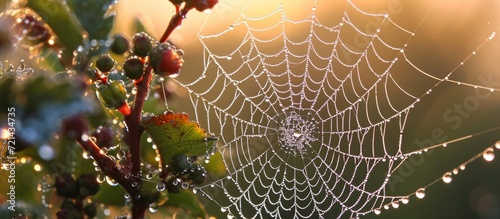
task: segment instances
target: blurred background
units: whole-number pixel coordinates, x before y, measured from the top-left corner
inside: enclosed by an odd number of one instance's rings
[[[500,38],[496,37],[484,44],[480,50],[476,50],[490,35],[500,30],[500,1],[494,0],[475,1],[471,0],[424,0],[420,1],[402,0],[378,0],[368,1],[355,0],[350,1],[361,10],[372,13],[388,13],[394,22],[416,34],[413,38],[398,31],[388,30],[382,38],[399,45],[407,44],[405,51],[409,59],[422,70],[441,79],[452,71],[474,51],[477,53],[455,72],[450,79],[466,83],[500,89]],[[448,82],[444,82],[437,87],[410,111],[403,138],[403,152],[419,150],[421,145],[428,146],[498,127],[500,123],[500,92],[480,89]],[[421,200],[411,196],[409,204],[400,206],[396,209],[383,210],[381,215],[371,214],[362,218],[401,218],[410,219],[433,218],[464,218],[493,219],[500,218],[500,161],[487,162],[480,158],[455,175],[450,185],[440,181],[427,189],[425,198]],[[220,0],[219,4],[209,13],[190,12],[182,26],[173,33],[170,40],[185,51],[185,64],[177,80],[183,84],[196,80],[203,70],[204,47],[197,36],[219,33],[226,30],[239,19],[242,13],[254,17],[270,14],[281,2],[273,0]],[[397,174],[405,176],[388,195],[400,195],[409,194],[441,177],[445,172],[450,171],[500,140],[500,131],[494,131],[452,144],[445,148],[439,148],[421,157],[421,162],[405,165]],[[150,34],[159,39],[175,10],[167,0],[120,0],[116,8],[116,22],[113,32],[122,33],[131,37],[137,28],[137,19]],[[340,23],[346,7],[346,1],[334,1],[318,0],[316,14],[319,20],[329,27]],[[37,179],[42,173],[32,174],[33,166],[19,168],[19,176],[23,182],[31,182],[20,196],[29,202],[42,203],[41,193],[36,191]],[[193,114],[198,109],[193,109],[187,90],[180,88],[177,83],[170,82],[172,97],[168,100],[169,108]],[[411,77],[420,74],[401,67],[396,74],[402,86],[420,94],[431,86],[426,79],[416,79]],[[304,19],[312,12],[312,1],[286,1],[282,4],[290,19]],[[232,43],[223,37],[208,41],[207,47],[213,54],[226,54],[241,42],[236,40]],[[368,24],[379,22],[379,18],[367,16],[352,16],[352,21],[363,30],[374,31]],[[218,218],[224,218],[219,206],[205,200],[207,211]],[[292,38],[303,35],[305,30],[301,25],[294,29],[292,25],[286,35]],[[354,34],[341,37],[347,43],[364,43],[363,39],[357,39]],[[235,33],[235,40],[247,33],[244,28]],[[385,137],[397,140],[399,132]],[[92,169],[92,163],[86,162],[82,168]],[[159,112],[166,109],[161,105],[153,105]],[[112,197],[123,197],[123,193],[112,193]],[[462,106],[472,103],[474,107],[466,109]],[[158,214],[151,217],[161,218],[168,214]],[[443,133],[440,137],[435,137],[436,130]],[[181,213],[179,217],[190,218]],[[2,195],[6,192],[2,186]],[[113,204],[124,204],[120,201]]]

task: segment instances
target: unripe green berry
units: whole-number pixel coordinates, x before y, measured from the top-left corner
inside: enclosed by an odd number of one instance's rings
[[[168,192],[173,194],[181,192],[180,191],[181,187],[180,183],[177,178],[172,178],[166,182],[166,187],[168,191]]]
[[[103,54],[105,55],[101,55],[96,61],[96,67],[102,72],[108,72],[113,68],[115,64],[115,60],[108,54]]]
[[[123,105],[126,104],[126,96],[127,92],[122,82],[120,81],[113,81],[109,84],[104,84],[97,88],[97,95],[99,99],[104,106],[109,108],[112,109],[117,109]]]
[[[140,57],[146,57],[152,48],[152,41],[151,37],[144,32],[142,32],[134,35],[132,39],[132,45],[133,43],[132,51],[134,54]]]
[[[144,72],[144,63],[136,56],[132,56],[126,60],[123,66],[123,70],[126,76],[131,79],[137,79],[141,78]]]
[[[194,184],[198,185],[202,183],[205,179],[207,175],[207,173],[204,167],[203,166],[197,165],[189,175],[189,177],[188,177]]]
[[[187,157],[186,156],[182,154],[179,154],[172,157],[171,164],[172,170],[174,173],[183,174],[187,172],[192,166],[192,163],[189,162]]]
[[[121,34],[118,33],[114,35],[113,38],[114,39],[110,49],[111,49],[112,52],[119,55],[123,54],[129,50],[129,42],[126,37]]]

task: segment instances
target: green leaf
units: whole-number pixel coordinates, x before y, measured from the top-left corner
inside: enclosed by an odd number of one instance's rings
[[[168,194],[168,200],[165,204],[166,206],[170,206],[177,207],[183,209],[187,211],[193,216],[198,217],[205,218],[206,211],[205,210],[202,206],[198,198],[192,193],[185,190],[175,194],[171,193]]]
[[[121,186],[111,186],[107,183],[102,183],[101,185],[101,189],[95,196],[91,197],[96,201],[107,205],[122,206],[126,203],[125,202],[124,196],[126,192]]]
[[[114,13],[110,13],[114,4],[118,1],[114,0],[101,0],[97,1],[81,0],[66,0],[68,6],[74,13],[78,19],[80,24],[87,31],[89,40],[103,40],[107,39],[108,35],[111,30],[113,26],[115,17]]]
[[[187,156],[199,156],[207,154],[208,149],[214,144],[217,138],[213,137],[208,137],[205,130],[201,128],[199,124],[193,121],[189,121],[189,114],[169,112],[163,115],[153,117],[143,122],[142,125],[145,129],[147,133],[149,133],[159,152],[162,165],[169,163],[173,156],[180,154],[183,154]]]

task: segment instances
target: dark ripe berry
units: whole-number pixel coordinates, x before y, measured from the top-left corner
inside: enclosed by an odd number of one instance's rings
[[[95,217],[97,213],[97,207],[95,203],[93,202],[88,204],[84,207],[84,209],[83,210],[86,215],[90,218]]]
[[[183,54],[182,50],[177,50],[174,46],[169,43],[161,43],[154,47],[150,54],[150,63],[155,73],[161,76],[167,76],[179,73],[184,61],[182,58]]]
[[[93,174],[85,173],[87,174],[82,174],[78,177],[76,181],[79,188],[79,197],[84,198],[90,195],[94,195],[98,193],[100,189],[100,185],[97,181],[96,176]]]
[[[166,182],[166,187],[169,193],[174,193],[172,194],[179,193],[181,189],[181,184],[177,178],[172,178]]]
[[[143,32],[134,35],[132,39],[132,45],[133,43],[132,51],[134,54],[140,57],[146,57],[152,48],[152,39],[150,36]]]
[[[17,19],[17,25],[16,23],[17,31],[18,31],[17,35],[22,37],[24,42],[25,42],[31,45],[37,44],[43,42],[47,42],[50,38],[51,37],[49,32],[42,22],[43,21],[40,21],[32,15],[25,15],[25,16],[19,19]]]
[[[96,61],[96,67],[102,72],[108,72],[113,68],[115,64],[115,60],[108,54],[103,54],[105,55],[101,55]]]
[[[80,115],[74,115],[64,118],[62,121],[62,125],[61,129],[64,135],[71,138],[81,138],[83,134],[87,133],[89,128],[87,120],[82,116]]]
[[[110,49],[113,53],[121,55],[122,54],[123,54],[129,50],[129,42],[127,38],[121,34],[118,33],[114,35],[113,38],[114,39]]]
[[[173,157],[172,156],[171,164],[172,170],[174,173],[183,174],[187,172],[192,166],[192,163],[188,161],[188,159],[185,155],[179,154]]]
[[[76,209],[60,209],[56,214],[57,219],[82,219],[83,217],[83,215]]]
[[[140,58],[136,56],[132,56],[126,60],[123,66],[123,72],[124,70],[126,76],[131,79],[137,79],[141,78],[144,72],[144,64]]]
[[[76,198],[78,191],[78,186],[75,180],[71,174],[67,173],[62,173],[58,175],[57,175],[55,179],[54,187],[56,188],[56,193],[61,196],[68,198]]]
[[[205,179],[207,175],[207,173],[204,167],[199,165],[197,165],[189,175],[189,177],[188,177],[194,184],[198,185],[202,183]]]
[[[93,131],[92,136],[93,137],[95,138],[95,142],[98,146],[106,148],[108,148],[114,145],[114,132],[112,128],[107,126],[99,126]]]
[[[180,5],[185,1],[183,0],[169,0],[172,4],[176,5]]]
[[[74,199],[65,199],[61,204],[60,209],[74,209],[76,208],[76,204],[72,201]]]
[[[212,9],[218,2],[218,0],[191,0],[191,4],[194,6],[196,10],[201,12]]]

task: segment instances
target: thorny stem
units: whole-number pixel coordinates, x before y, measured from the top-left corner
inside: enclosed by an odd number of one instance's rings
[[[132,164],[131,171],[127,164],[122,167],[118,167],[115,161],[100,152],[100,147],[90,139],[75,138],[81,147],[90,153],[105,175],[112,178],[117,182],[133,197],[140,194],[139,186],[131,186],[134,181],[140,183],[141,153],[140,147],[141,137],[145,130],[140,125],[143,107],[149,90],[149,85],[152,78],[152,70],[151,66],[147,66],[144,73],[142,80],[136,81],[137,92],[133,108],[130,114],[125,116],[127,142],[130,149],[129,158],[127,162]],[[181,11],[179,6],[176,6],[177,13],[172,17],[170,22],[159,42],[166,42],[171,34],[182,22],[189,10],[193,8],[192,6],[185,6]],[[144,219],[146,210],[150,203],[142,198],[133,198],[132,203],[132,219]],[[131,177],[126,178],[125,175],[131,172]]]

